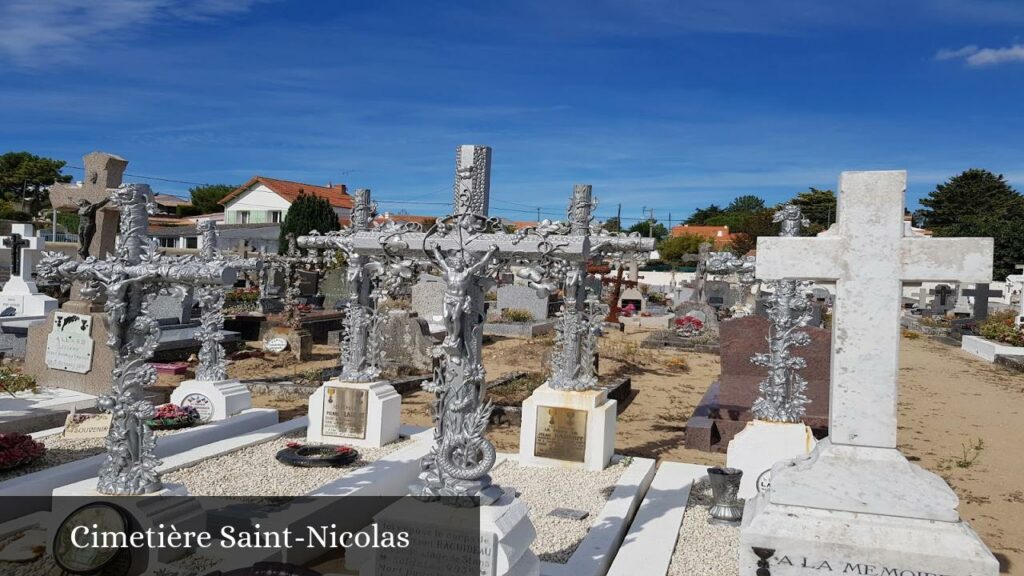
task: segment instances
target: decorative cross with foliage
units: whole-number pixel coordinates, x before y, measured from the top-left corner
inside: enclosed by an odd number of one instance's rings
[[[113,414],[113,422],[105,443],[107,456],[99,474],[98,492],[111,495],[137,495],[159,491],[162,486],[157,468],[159,461],[154,457],[155,440],[145,421],[153,415],[153,406],[144,396],[143,389],[156,381],[155,369],[146,362],[157,348],[160,332],[159,324],[149,313],[149,305],[159,292],[173,292],[183,296],[186,286],[219,285],[234,282],[234,270],[205,263],[193,257],[166,257],[161,254],[155,241],[148,236],[148,215],[154,207],[150,187],[143,185],[125,185],[111,193],[111,202],[120,209],[120,231],[113,258],[101,260],[93,257],[77,262],[64,253],[45,252],[37,268],[39,276],[55,280],[85,282],[81,294],[88,298],[106,297],[105,308],[109,333],[108,344],[114,352],[113,394],[101,396],[97,404],[103,410]]]

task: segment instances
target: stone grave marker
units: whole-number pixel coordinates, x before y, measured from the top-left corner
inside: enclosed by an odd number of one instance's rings
[[[547,320],[548,314],[548,298],[539,298],[535,289],[517,284],[500,286],[497,290],[497,304],[498,314],[507,309],[524,310],[530,313],[534,322]]]
[[[57,300],[39,292],[32,276],[39,252],[45,248],[45,241],[35,236],[32,224],[11,224],[11,236],[0,238],[0,244],[11,250],[11,260],[10,277],[0,292],[0,316],[9,317],[33,317],[46,316],[57,309]]]
[[[957,512],[958,497],[940,477],[908,461],[897,448],[897,381],[899,368],[901,283],[939,281],[988,282],[992,274],[993,240],[988,238],[934,238],[905,235],[903,222],[906,173],[901,171],[843,173],[839,184],[837,224],[816,238],[759,238],[756,275],[765,280],[810,279],[836,282],[831,375],[830,437],[818,443],[811,455],[775,464],[765,491],[747,502],[740,537],[740,575],[755,576],[768,565],[773,576],[805,575],[799,561],[789,565],[778,562],[782,557],[825,561],[836,566],[867,566],[877,572],[896,570],[916,573],[997,575],[999,563]]]
[[[988,317],[990,297],[1001,297],[1004,293],[1000,290],[991,290],[989,283],[976,283],[973,289],[966,289],[962,291],[963,296],[973,297],[972,318],[976,321],[983,321]]]

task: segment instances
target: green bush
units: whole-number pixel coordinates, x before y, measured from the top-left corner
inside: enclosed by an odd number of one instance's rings
[[[532,313],[527,310],[521,309],[507,308],[501,311],[501,318],[503,322],[520,323],[526,323],[534,320]]]
[[[1020,328],[1015,325],[1015,312],[1010,310],[1000,312],[991,314],[986,320],[978,325],[979,333],[986,339],[1014,346],[1024,346],[1024,329]]]
[[[25,391],[38,392],[36,378],[31,375],[23,373],[9,366],[0,366],[0,391],[13,395],[18,392]]]

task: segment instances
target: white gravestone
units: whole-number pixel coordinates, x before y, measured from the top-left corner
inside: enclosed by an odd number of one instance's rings
[[[45,248],[45,241],[35,236],[33,226],[29,224],[12,224],[11,236],[0,238],[0,246],[10,247],[12,266],[15,261],[14,251],[19,251],[18,270],[11,270],[11,276],[0,293],[0,311],[11,309],[14,317],[28,316],[32,317],[45,316],[58,308],[57,300],[44,294],[40,294],[32,277],[38,253]],[[15,241],[15,235],[18,235],[17,241],[20,246],[11,246]]]
[[[93,317],[87,314],[83,315],[61,312],[54,312],[53,321],[53,328],[48,336],[45,357],[46,364],[50,369],[74,372],[84,374],[90,372],[92,365],[94,342],[91,335]]]
[[[958,514],[958,497],[940,477],[911,463],[897,449],[897,386],[900,325],[901,282],[940,281],[989,282],[992,270],[993,240],[905,236],[903,222],[906,172],[844,172],[840,180],[837,223],[827,232],[815,238],[760,237],[756,273],[760,279],[815,279],[836,282],[831,375],[830,437],[818,443],[811,455],[778,463],[772,468],[770,487],[746,504],[740,539],[740,575],[755,576],[760,559],[774,576],[806,575],[806,566],[827,564],[834,571],[863,574],[901,573],[994,576],[999,572],[997,560]]]
[[[307,441],[311,443],[379,447],[398,440],[401,421],[401,397],[390,383],[383,381],[365,383],[347,382],[335,379],[327,382],[316,390],[309,398]]]
[[[614,451],[616,428],[617,400],[609,399],[607,390],[564,391],[551,389],[546,383],[536,389],[530,397],[523,401],[520,443],[520,464],[527,466],[550,466],[601,471],[607,466]]]
[[[226,419],[252,407],[251,402],[251,395],[247,387],[237,379],[230,379],[221,381],[188,380],[181,382],[171,395],[170,402],[183,407],[190,406],[196,409],[199,414],[202,424]]]

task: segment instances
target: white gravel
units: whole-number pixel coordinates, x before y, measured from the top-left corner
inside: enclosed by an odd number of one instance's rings
[[[184,484],[192,496],[297,496],[304,495],[320,487],[407,445],[411,440],[404,439],[380,448],[370,448],[356,447],[360,455],[359,459],[351,465],[339,468],[305,468],[288,466],[277,461],[274,456],[290,441],[304,441],[304,431],[302,430],[222,456],[203,461],[195,465],[163,475],[164,482]]]
[[[600,472],[548,467],[520,467],[517,462],[506,460],[492,470],[491,474],[495,484],[518,491],[530,510],[530,518],[537,532],[537,536],[530,548],[542,561],[562,564],[566,563],[587,534],[614,490],[618,481],[628,466],[630,459],[624,458],[617,463]],[[566,508],[589,512],[588,516],[581,520],[548,516],[555,508]]]
[[[712,501],[710,484],[704,480],[695,484],[691,491],[676,546],[667,576],[688,576],[710,574],[717,576],[738,576],[739,526],[709,525],[709,511]]]
[[[70,462],[82,459],[105,452],[104,444],[105,438],[77,439],[65,439],[62,435],[58,434],[38,439],[47,449],[43,456],[39,459],[26,466],[0,472],[0,482]],[[181,432],[188,429],[181,429],[177,430],[163,430],[154,432],[157,438]]]

